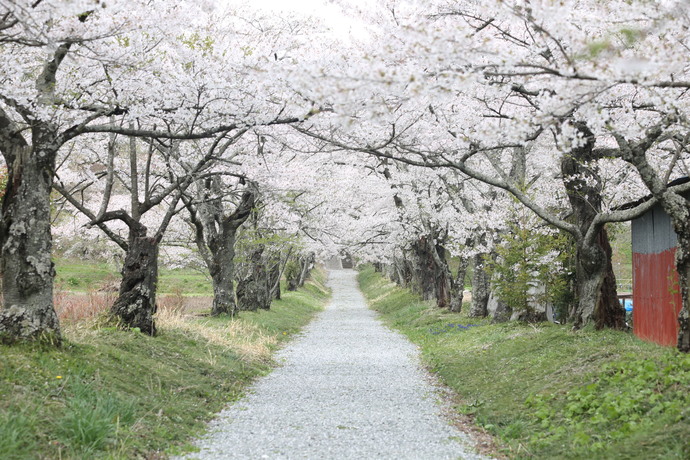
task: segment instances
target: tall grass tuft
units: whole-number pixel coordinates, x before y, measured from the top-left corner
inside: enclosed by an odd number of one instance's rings
[[[134,404],[129,401],[124,401],[106,392],[97,391],[92,387],[93,383],[89,384],[83,382],[79,379],[75,379],[69,386],[71,396],[65,401],[65,414],[58,420],[57,433],[62,443],[73,447],[87,453],[103,449],[109,441],[113,440],[120,428],[121,424],[128,425],[133,421],[135,410]]]
[[[36,449],[36,441],[34,436],[35,428],[35,419],[22,410],[7,410],[0,412],[0,453],[3,453],[3,458],[8,460],[31,459]]]

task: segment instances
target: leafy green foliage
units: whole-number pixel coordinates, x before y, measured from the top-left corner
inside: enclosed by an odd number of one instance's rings
[[[571,238],[563,233],[547,234],[534,231],[530,225],[522,225],[516,221],[511,227],[510,231],[503,235],[501,242],[495,248],[497,257],[487,259],[487,270],[491,276],[495,291],[499,297],[516,311],[532,311],[534,304],[558,304],[568,302],[569,288],[569,256],[573,251]]]
[[[533,434],[530,440],[537,445],[561,442],[572,437],[575,451],[582,451],[583,456],[591,451],[602,452],[614,441],[623,440],[636,433],[651,430],[662,421],[670,425],[690,422],[690,356],[671,351],[655,358],[637,359],[633,356],[628,356],[626,361],[610,363],[604,366],[594,382],[568,391],[563,395],[552,395],[539,394],[527,397],[526,406],[533,409],[534,416],[543,430]],[[690,447],[684,453],[690,456]]]
[[[300,275],[300,267],[297,261],[291,259],[285,266],[284,275],[287,281],[289,285],[291,282],[295,286]]]
[[[202,36],[195,32],[188,35],[183,35],[177,38],[180,40],[181,44],[182,43],[192,50],[197,49],[206,52],[210,52],[213,48],[213,46],[215,41],[213,37],[209,36]]]

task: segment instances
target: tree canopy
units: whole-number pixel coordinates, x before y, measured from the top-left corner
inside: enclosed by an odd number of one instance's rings
[[[578,327],[592,321],[602,327],[624,327],[623,314],[616,298],[606,224],[631,220],[659,203],[670,216],[679,241],[676,260],[684,302],[680,318],[679,348],[690,352],[690,183],[673,180],[689,176],[688,92],[689,7],[682,1],[647,2],[578,0],[530,2],[518,1],[337,1],[313,12],[261,9],[243,2],[8,0],[0,8],[0,147],[8,173],[1,228],[4,305],[0,315],[0,335],[26,339],[49,334],[59,339],[59,326],[52,307],[52,240],[68,241],[75,228],[85,227],[83,238],[104,236],[138,265],[144,254],[156,262],[161,243],[179,258],[198,251],[213,274],[212,252],[221,250],[220,235],[250,219],[262,238],[275,233],[296,245],[276,256],[260,256],[283,270],[289,254],[328,256],[339,253],[386,265],[398,282],[416,284],[425,297],[437,299],[439,307],[460,308],[466,267],[472,260],[476,283],[472,311],[483,316],[488,300],[478,287],[504,271],[484,269],[506,260],[505,234],[568,235],[571,247],[529,249],[536,266],[552,265],[549,277],[575,272],[568,317]],[[155,306],[155,277],[145,280],[132,268],[120,290],[122,319],[138,305],[152,303],[142,321],[150,323]],[[52,194],[54,187],[63,196],[57,215]],[[572,251],[571,266],[555,252]],[[452,256],[461,261],[454,274],[447,261]]]

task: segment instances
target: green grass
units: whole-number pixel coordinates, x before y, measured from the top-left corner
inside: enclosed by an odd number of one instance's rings
[[[360,273],[360,283],[373,308],[381,312],[386,322],[399,329],[421,347],[424,360],[435,373],[462,398],[456,411],[474,416],[476,422],[501,440],[504,454],[514,458],[642,459],[657,458],[690,458],[690,358],[673,350],[644,342],[627,333],[586,329],[575,332],[568,327],[545,323],[537,325],[513,323],[493,325],[488,321],[440,311],[407,291],[400,289],[368,268]]]
[[[117,282],[120,278],[120,274],[113,264],[98,262],[85,262],[76,260],[62,259],[55,260],[56,276],[55,280],[57,287],[67,290],[80,291],[86,291],[90,289],[96,289],[106,282]]]
[[[275,336],[278,342],[285,340],[295,333],[300,331],[305,324],[304,319],[307,316],[311,317],[314,311],[324,306],[330,294],[324,286],[324,273],[317,274],[318,282],[307,282],[304,287],[292,292],[283,291],[281,301],[274,300],[270,310],[262,310],[241,312],[241,318],[257,326],[266,333]],[[210,325],[221,326],[228,320],[222,317],[209,317],[203,322]]]
[[[60,350],[37,344],[0,346],[0,455],[4,459],[93,459],[163,458],[167,454],[189,450],[189,440],[203,431],[206,422],[228,402],[238,398],[253,379],[270,371],[273,362],[265,356],[246,352],[266,345],[272,350],[307,323],[324,306],[328,293],[323,284],[324,273],[316,273],[313,280],[301,291],[284,294],[284,300],[274,302],[271,311],[241,314],[240,319],[171,317],[159,323],[159,335],[153,338],[136,332],[104,328],[83,323],[72,326],[65,331],[66,343]]]
[[[160,293],[179,293],[183,295],[213,295],[213,289],[210,279],[207,274],[191,269],[170,269],[162,268],[159,272],[159,277],[158,288]]]
[[[86,292],[99,289],[105,285],[113,285],[118,286],[121,276],[118,269],[114,264],[102,262],[87,262],[76,260],[57,258],[55,262],[57,275],[55,281],[58,288],[69,291]],[[193,269],[169,269],[161,267],[159,271],[158,294],[204,295],[213,295],[212,285],[207,275]]]

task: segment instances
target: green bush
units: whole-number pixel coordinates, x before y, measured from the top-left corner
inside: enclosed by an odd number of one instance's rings
[[[557,311],[564,310],[561,304],[571,302],[569,276],[569,256],[574,250],[571,237],[561,232],[549,233],[536,232],[528,226],[517,223],[510,226],[510,231],[502,236],[502,240],[495,248],[496,257],[487,258],[487,271],[491,275],[493,288],[500,299],[512,307],[514,311],[525,311],[531,313],[533,304],[547,304],[555,305]]]
[[[291,260],[285,265],[284,275],[286,280],[288,284],[288,290],[293,290],[297,287],[297,283],[301,272],[299,264],[295,260]]]

